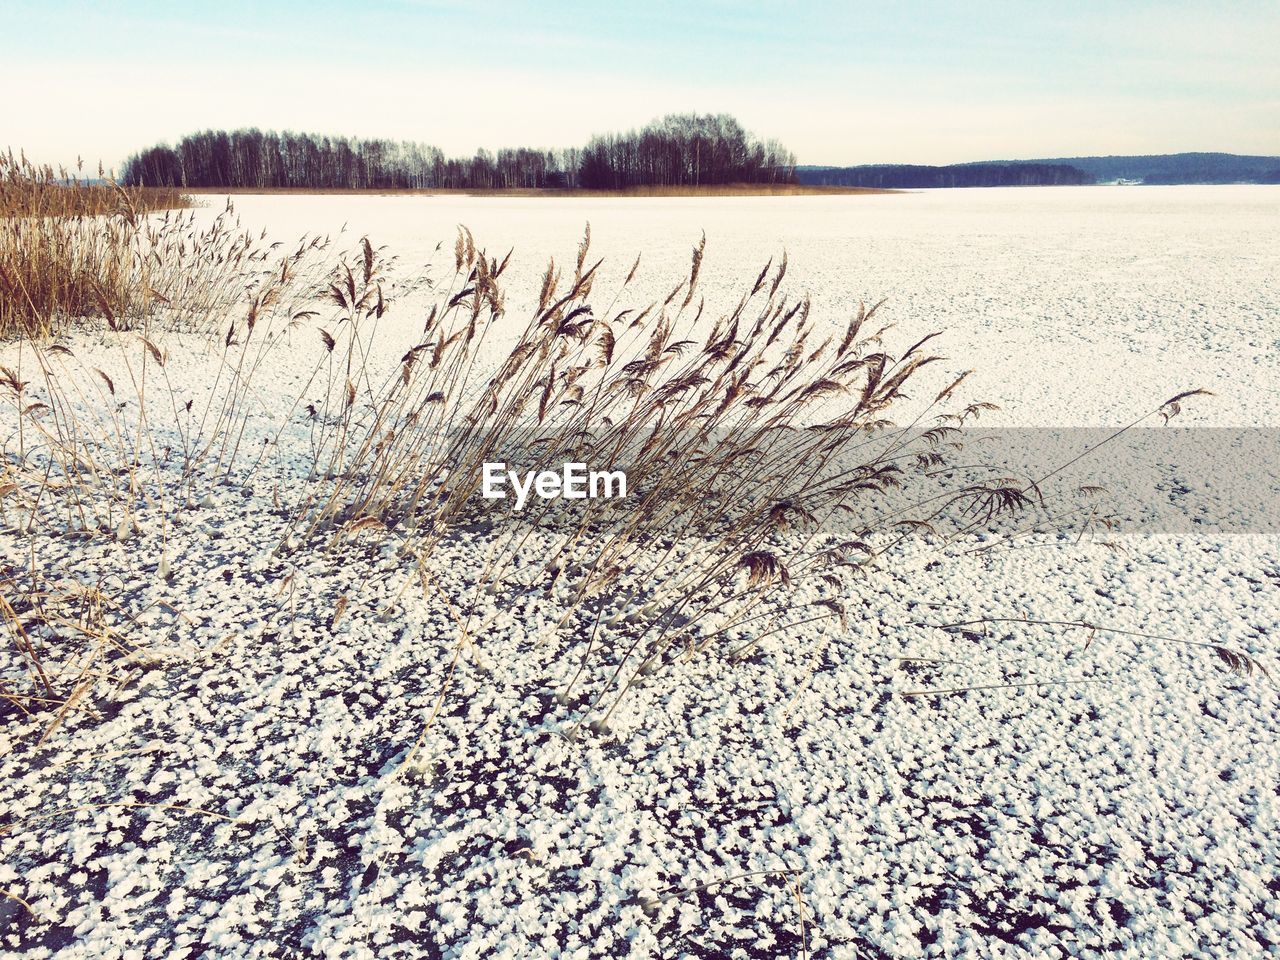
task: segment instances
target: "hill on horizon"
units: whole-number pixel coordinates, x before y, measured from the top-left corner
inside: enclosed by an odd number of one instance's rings
[[[801,183],[848,184],[852,185],[891,181],[900,186],[983,186],[1012,184],[1105,183],[1128,181],[1144,184],[1201,184],[1256,183],[1280,184],[1280,156],[1240,155],[1216,152],[1186,152],[1174,154],[1094,156],[981,161],[941,166],[927,166],[904,164],[875,164],[844,167],[809,165],[797,166],[796,174]],[[1079,171],[1079,179],[1064,174],[1064,170]],[[1023,176],[1010,175],[1010,171],[1020,169]]]
[[[1240,155],[1216,152],[1185,152],[1175,154],[1153,155],[1127,155],[1076,157],[1045,160],[1013,161],[1032,164],[1053,163],[1067,164],[1081,170],[1101,183],[1123,180],[1136,180],[1146,184],[1276,183],[1280,183],[1280,156]]]

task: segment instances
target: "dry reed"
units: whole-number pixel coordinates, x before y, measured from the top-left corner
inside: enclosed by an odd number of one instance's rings
[[[659,301],[627,305],[640,263],[610,290],[598,289],[602,261],[592,261],[589,230],[568,266],[547,265],[534,309],[520,328],[510,325],[503,279],[510,257],[490,258],[464,228],[457,234],[451,280],[433,286],[423,275],[395,280],[394,262],[367,240],[332,267],[323,267],[326,242],[308,239],[284,252],[239,233],[230,207],[209,227],[168,215],[139,235],[177,294],[133,331],[109,312],[115,378],[65,344],[23,341],[15,368],[0,369],[0,394],[12,408],[1,504],[11,534],[159,540],[160,571],[168,570],[168,540],[178,512],[208,501],[211,486],[232,483],[248,491],[271,471],[271,510],[290,519],[276,552],[346,550],[353,540],[374,535],[396,543],[415,582],[454,615],[458,657],[481,663],[478,639],[492,624],[491,606],[535,592],[554,625],[541,642],[561,644],[571,660],[557,699],[603,730],[626,694],[652,674],[699,656],[738,662],[771,638],[828,621],[847,628],[847,591],[908,539],[934,536],[947,515],[964,536],[1038,501],[1041,490],[1009,481],[933,485],[913,499],[909,490],[937,474],[956,448],[956,430],[986,405],[955,406],[963,374],[951,378],[899,426],[889,420],[921,373],[936,363],[927,335],[895,355],[886,349],[877,306],[859,308],[839,331],[816,325],[809,301],[786,293],[786,257],[749,278],[737,299],[717,309],[699,294],[703,243],[694,248],[689,272]],[[627,470],[631,488],[625,500],[536,501],[518,516],[479,498],[484,463],[495,460],[521,469],[571,461]],[[372,362],[386,310],[406,291],[434,291],[420,335],[390,371]],[[216,352],[216,374],[206,390],[188,396],[169,378],[167,331],[198,329]],[[488,545],[460,591],[450,594],[432,574],[432,558],[442,543],[481,529]],[[285,344],[305,382],[290,402],[264,402],[258,382]],[[15,647],[38,674],[44,661],[14,632]],[[519,332],[505,351],[490,346],[499,325]],[[904,489],[907,508],[868,510]],[[281,452],[306,424],[306,452]],[[30,589],[45,580],[31,550]],[[10,696],[45,697],[36,681]],[[335,625],[355,600],[344,595]]]
[[[208,224],[177,208],[190,206],[189,198],[170,190],[122,187],[112,182],[92,184],[10,154],[0,155],[0,339],[49,339],[86,323],[105,323],[111,330],[220,329],[229,309],[238,309],[280,271],[298,273],[303,256],[321,243],[304,237],[297,253],[286,257],[260,237],[241,230],[231,202]]]

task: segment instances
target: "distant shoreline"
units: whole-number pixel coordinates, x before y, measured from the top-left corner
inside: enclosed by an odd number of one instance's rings
[[[183,195],[244,195],[261,194],[280,195],[453,196],[534,197],[615,197],[619,198],[800,196],[861,195],[897,194],[905,191],[884,188],[790,184],[736,184],[705,186],[646,186],[615,190],[571,188],[503,188],[481,189],[457,188],[322,188],[300,187],[183,187],[177,188]]]
[[[878,164],[851,166],[799,165],[794,169],[798,182],[808,185],[820,184],[882,187],[906,189],[968,187],[1131,184],[1143,185],[1280,184],[1280,156],[1193,152],[1179,154],[1091,156],[1025,160],[993,160],[936,166],[912,164]]]

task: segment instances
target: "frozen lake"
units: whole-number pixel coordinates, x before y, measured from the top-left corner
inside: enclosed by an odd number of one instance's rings
[[[335,555],[320,549],[275,556],[287,514],[256,479],[174,507],[175,523],[128,540],[0,537],[7,562],[63,568],[85,583],[131,583],[135,602],[176,603],[185,625],[151,607],[139,630],[169,653],[97,717],[77,716],[41,746],[42,720],[17,717],[0,730],[0,804],[22,827],[0,835],[0,885],[53,919],[21,927],[16,900],[0,902],[0,945],[64,957],[192,955],[447,958],[511,957],[984,958],[1240,957],[1274,955],[1280,940],[1280,710],[1274,683],[1228,670],[1218,644],[1276,668],[1280,591],[1276,535],[1033,536],[989,550],[912,539],[840,588],[849,616],[762,639],[757,654],[732,663],[716,649],[645,680],[601,735],[564,736],[579,707],[555,699],[582,659],[582,636],[556,637],[535,590],[475,595],[488,624],[472,638],[485,659],[458,663],[458,613],[423,585],[464,590],[486,563],[484,533],[465,528],[414,568],[387,538]],[[515,250],[505,282],[512,329],[524,325],[550,255],[570,273],[585,222],[607,267],[593,294],[603,300],[641,254],[631,306],[663,298],[688,272],[690,249],[707,233],[700,291],[719,314],[785,249],[792,292],[810,291],[818,320],[840,330],[859,302],[884,299],[892,353],[937,329],[949,373],[974,368],[964,397],[1001,404],[983,423],[1011,426],[1120,426],[1190,387],[1216,393],[1187,405],[1178,426],[1280,427],[1280,186],[980,189],[845,197],[630,199],[242,195],[234,201],[244,224],[281,241],[344,230],[345,248],[366,234],[409,268],[435,259],[434,277],[452,274],[455,225],[466,224],[492,256]],[[286,415],[305,375],[302,353],[282,348],[265,360],[260,406],[304,444],[311,422]],[[90,381],[110,375],[123,393],[143,348],[134,335],[90,331],[72,342]],[[163,339],[176,397],[221,381],[222,340]],[[421,330],[420,304],[409,298],[378,327],[378,355],[393,366]],[[399,777],[410,746],[437,704],[411,774]],[[316,330],[299,325],[299,352],[322,354]],[[997,620],[988,631],[939,629],[981,618]],[[777,618],[806,609],[802,587]],[[159,577],[160,537],[173,569]]]
[[[1280,421],[1280,186],[1207,186],[972,189],[864,196],[727,198],[516,198],[449,196],[237,196],[234,202],[245,223],[286,241],[304,233],[348,231],[353,241],[366,234],[408,263],[426,260],[441,241],[438,275],[450,268],[455,224],[465,224],[493,256],[515,250],[508,281],[509,312],[517,315],[534,298],[548,256],[570,266],[585,223],[591,222],[594,255],[607,257],[605,277],[625,275],[638,253],[642,256],[639,292],[662,297],[687,270],[689,251],[705,230],[708,244],[702,282],[708,301],[728,306],[768,259],[787,251],[793,289],[810,291],[817,315],[841,323],[858,304],[887,298],[883,317],[899,325],[903,339],[943,328],[942,351],[960,368],[975,367],[971,393],[1003,407],[991,423],[1029,425],[1104,425],[1116,423],[1192,386],[1212,389],[1219,398],[1187,412],[1183,425],[1249,426]]]

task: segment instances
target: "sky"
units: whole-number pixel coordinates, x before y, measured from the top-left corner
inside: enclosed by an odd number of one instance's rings
[[[1280,155],[1280,2],[1151,2],[1147,0],[843,2],[793,3],[545,0],[535,3],[378,0],[363,2],[84,3],[4,0],[8,87],[0,98],[0,145],[24,150],[37,162],[118,166],[132,151],[200,129],[249,127],[422,141],[459,155],[506,146],[562,147],[583,144],[593,133],[630,129],[671,112],[731,113],[756,135],[779,138],[805,163],[845,165],[886,162],[926,163],[1202,150]]]

